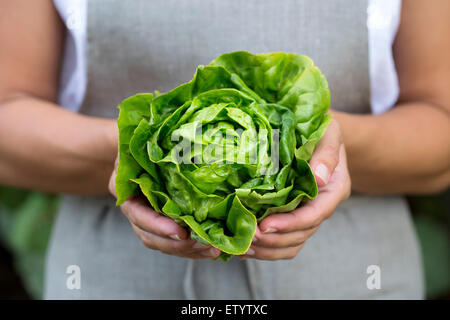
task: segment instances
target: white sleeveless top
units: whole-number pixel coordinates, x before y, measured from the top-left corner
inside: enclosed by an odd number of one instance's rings
[[[392,51],[392,45],[395,38],[400,20],[401,0],[369,0],[367,20],[369,49],[369,71],[371,86],[371,106],[373,114],[380,114],[392,108],[397,100],[399,92],[398,81]],[[87,0],[54,0],[55,5],[68,30],[64,55],[59,96],[59,102],[63,107],[73,111],[78,111],[84,96],[86,85],[86,62],[87,54],[86,45],[87,15]]]

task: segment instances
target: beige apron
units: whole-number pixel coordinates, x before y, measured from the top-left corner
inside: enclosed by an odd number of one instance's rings
[[[144,247],[110,196],[101,197],[67,196],[63,200],[53,234],[48,256],[45,298],[86,299],[94,298],[175,299],[193,298],[210,299],[278,299],[423,298],[423,281],[419,250],[406,203],[401,197],[374,197],[355,195],[340,205],[332,217],[323,224],[294,259],[277,261],[240,260],[235,258],[226,263],[208,260],[190,260],[167,255]],[[86,95],[80,112],[89,115],[114,118],[118,116],[117,103],[136,92],[167,91],[191,79],[198,64],[206,64],[222,53],[237,50],[247,50],[254,53],[278,51],[292,52],[310,55],[328,78],[332,99],[332,108],[349,112],[370,113],[370,86],[368,72],[368,33],[366,25],[367,1],[325,0],[248,0],[244,1],[178,0],[109,0],[88,1],[88,78]],[[81,271],[81,289],[68,290],[66,269],[70,265],[78,265]],[[367,288],[367,267],[377,265],[381,272],[381,289]]]

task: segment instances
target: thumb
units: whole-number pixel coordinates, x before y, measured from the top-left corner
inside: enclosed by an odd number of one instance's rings
[[[118,162],[119,158],[119,154],[117,154],[114,165],[114,168],[109,180],[108,187],[109,190],[112,195],[117,198],[115,188],[115,181],[117,173]]]
[[[332,120],[321,140],[319,142],[310,160],[310,165],[313,171],[319,187],[327,184],[332,173],[335,169],[339,161],[339,153],[342,142],[342,138],[339,125],[335,120]]]

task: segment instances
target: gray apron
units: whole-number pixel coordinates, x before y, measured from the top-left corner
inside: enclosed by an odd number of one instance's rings
[[[339,206],[332,217],[323,223],[294,259],[276,261],[240,260],[235,258],[226,263],[220,261],[184,259],[144,248],[111,196],[98,197],[66,195],[63,199],[53,233],[47,261],[45,297],[51,299],[186,299],[322,299],[423,298],[423,284],[420,254],[406,202],[403,198],[354,195]],[[217,1],[203,0],[103,1],[88,1],[88,78],[86,95],[80,112],[88,115],[115,118],[118,114],[117,105],[123,99],[138,92],[167,91],[191,79],[198,64],[206,64],[222,53],[237,50],[245,50],[255,53],[278,51],[292,52],[310,55],[329,80],[333,109],[359,113],[370,113],[370,87],[368,71],[368,33],[366,25],[367,1],[323,0],[275,0]],[[78,265],[81,271],[81,289],[69,289],[66,284],[69,275],[66,271],[69,265]],[[380,267],[381,289],[367,288],[367,268],[372,265]]]

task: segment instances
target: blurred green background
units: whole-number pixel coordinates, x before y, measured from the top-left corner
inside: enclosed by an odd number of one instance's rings
[[[43,275],[46,250],[55,214],[58,207],[59,197],[55,195],[0,186],[0,299],[42,299]],[[450,235],[449,231],[450,221],[450,190],[439,195],[410,197],[408,199],[412,211],[417,232],[421,243],[425,269],[427,295],[427,299],[450,299]]]

